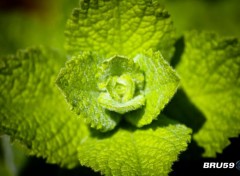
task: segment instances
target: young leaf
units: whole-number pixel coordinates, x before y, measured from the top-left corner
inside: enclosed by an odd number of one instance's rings
[[[221,153],[224,148],[230,143],[228,138],[233,137],[237,137],[240,133],[240,81],[239,77],[240,71],[240,44],[235,38],[221,38],[215,34],[202,32],[202,33],[193,32],[186,35],[185,39],[186,43],[186,47],[180,63],[177,67],[177,71],[181,76],[182,84],[183,88],[192,102],[196,105],[201,112],[205,115],[206,121],[203,126],[194,136],[194,138],[200,146],[205,148],[204,156],[211,157],[216,156],[216,152]]]
[[[187,143],[190,139],[190,134],[191,130],[170,120],[165,117],[161,117],[160,120],[147,127],[138,130],[128,126],[127,128],[117,129],[112,132],[112,136],[107,133],[90,132],[81,120],[71,113],[63,97],[54,85],[55,81],[55,76],[58,71],[60,64],[64,59],[54,51],[40,47],[20,51],[14,56],[10,56],[2,58],[0,64],[0,79],[1,83],[0,88],[1,97],[0,102],[1,107],[0,114],[0,130],[10,135],[13,141],[20,144],[25,147],[30,154],[45,157],[48,162],[61,164],[61,166],[74,167],[77,163],[77,148],[79,148],[79,154],[82,164],[93,167],[96,170],[100,170],[104,173],[115,172],[120,171],[120,173],[128,172],[132,174],[139,173],[167,174],[170,171],[172,163],[177,159],[177,155],[182,151],[186,149]],[[87,69],[81,68],[84,74],[90,74],[87,67],[95,57],[91,53],[86,53],[67,63],[74,69],[79,68],[79,61]],[[142,83],[142,76],[133,74],[136,87],[143,88]],[[124,164],[124,162],[129,153],[133,158]],[[62,78],[61,83],[66,86],[68,82]],[[77,78],[79,71],[71,73]],[[105,164],[109,156],[110,160],[109,165]],[[94,66],[92,65],[91,73],[94,73]],[[126,81],[123,76],[120,81]],[[96,77],[91,77],[88,79],[93,79]],[[100,162],[100,167],[96,167]],[[89,91],[92,88],[90,84]],[[60,72],[68,71],[67,69]],[[94,161],[90,158],[97,159]],[[83,85],[89,86],[87,83]],[[92,162],[86,163],[90,160]],[[103,151],[102,154],[99,150]],[[113,152],[109,155],[112,150]]]
[[[95,53],[84,52],[83,54],[73,57],[60,72],[57,80],[57,84],[61,89],[65,95],[67,100],[71,105],[74,111],[83,118],[94,128],[98,129],[105,132],[113,129],[118,123],[123,115],[131,123],[136,126],[141,127],[151,123],[153,119],[156,119],[160,112],[174,94],[178,86],[179,78],[175,72],[163,58],[159,51],[155,53],[150,50],[133,58],[129,58],[117,55],[107,59],[103,59]]]
[[[9,135],[13,141],[22,144],[27,149],[29,154],[40,156],[46,158],[49,163],[57,163],[63,166],[72,167],[78,164],[77,155],[77,148],[85,136],[88,135],[88,129],[84,124],[81,119],[77,119],[75,115],[70,111],[61,93],[55,85],[56,76],[61,66],[65,59],[55,51],[40,47],[33,48],[19,51],[16,55],[9,56],[1,58],[0,63],[0,116],[0,130]]]
[[[99,90],[103,92],[99,95],[98,100],[99,104],[104,108],[118,113],[123,114],[130,111],[138,109],[145,104],[145,99],[142,90],[144,86],[144,74],[140,71],[139,66],[135,64],[133,60],[126,57],[117,55],[109,59],[104,61],[99,68],[98,76],[98,84]]]
[[[98,102],[98,97],[100,94],[97,83],[98,83],[97,75],[98,71],[98,62],[102,60],[97,54],[91,53],[86,52],[86,53],[74,57],[69,61],[67,62],[65,66],[61,71],[59,75],[56,83],[61,89],[66,97],[67,101],[71,104],[73,110],[81,117],[85,119],[87,123],[91,125],[91,127],[105,131],[112,130],[118,123],[120,119],[118,114],[110,111],[106,111]]]
[[[100,0],[96,1],[90,0],[80,0],[80,7],[74,10],[72,16],[67,23],[67,29],[65,32],[67,38],[66,49],[72,54],[79,54],[79,51],[95,51],[107,58],[117,54],[133,57],[138,53],[144,50],[147,50],[151,48],[155,51],[160,50],[165,58],[165,59],[170,60],[174,50],[173,46],[175,39],[173,25],[169,14],[160,3],[159,1],[142,0],[138,1],[134,0],[121,0],[117,1],[113,0]]]
[[[146,101],[144,108],[128,113],[126,116],[127,121],[141,128],[143,125],[150,124],[152,120],[156,119],[160,112],[170,100],[176,91],[178,87],[179,82],[179,78],[175,71],[171,67],[164,59],[160,52],[153,53],[150,49],[150,51],[137,55],[134,60],[140,67],[140,68],[144,73],[145,77],[144,94]]]
[[[151,125],[136,130],[129,126],[124,128],[120,128],[112,133],[100,134],[96,132],[93,137],[86,140],[83,144],[79,146],[79,158],[82,165],[88,166],[97,171],[101,171],[102,174],[107,175],[167,175],[171,170],[172,163],[177,160],[178,154],[186,149],[187,144],[190,140],[190,136],[191,130],[183,125],[181,125],[163,116],[161,116],[158,121],[153,122]]]

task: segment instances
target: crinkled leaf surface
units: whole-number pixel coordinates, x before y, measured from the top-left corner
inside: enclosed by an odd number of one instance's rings
[[[123,114],[130,111],[138,109],[145,104],[145,99],[143,94],[142,96],[142,90],[144,86],[144,75],[140,70],[138,65],[134,63],[133,59],[122,56],[115,55],[111,58],[104,61],[99,67],[98,78],[99,78],[98,83],[99,90],[102,92],[98,98],[98,102],[102,107],[120,114]]]
[[[171,169],[172,162],[176,161],[179,153],[186,149],[187,143],[190,139],[191,130],[186,127],[164,117],[159,118],[159,120],[148,126],[138,129],[124,124],[110,133],[102,133],[94,130],[90,131],[84,124],[81,119],[76,117],[71,111],[60,91],[54,86],[57,73],[64,58],[55,51],[40,47],[22,50],[15,55],[1,58],[0,67],[0,80],[2,84],[0,85],[1,95],[0,103],[1,107],[0,112],[0,131],[10,135],[13,141],[25,147],[30,154],[40,156],[46,158],[48,162],[60,164],[62,166],[73,167],[77,165],[79,156],[81,164],[92,167],[96,171],[100,171],[108,175],[112,173],[116,175],[122,174],[135,175],[166,175]],[[84,61],[80,59],[74,62],[81,62],[84,66]],[[76,64],[69,61],[68,64]],[[85,55],[91,59],[90,55]],[[87,62],[84,67],[87,67]]]
[[[88,135],[88,129],[81,120],[76,118],[74,114],[70,111],[68,106],[61,93],[55,85],[56,76],[65,59],[54,51],[42,47],[19,51],[16,55],[1,58],[0,63],[0,116],[0,131],[10,135],[12,140],[23,144],[28,150],[30,154],[41,156],[47,159],[48,162],[57,163],[63,166],[72,167],[78,164],[77,155],[77,148],[85,136]]]
[[[168,13],[160,3],[159,1],[155,0],[111,0],[80,0],[80,7],[74,10],[72,16],[67,23],[67,29],[65,32],[67,38],[66,49],[71,53],[79,53],[79,51],[96,51],[106,57],[110,57],[116,54],[125,55],[131,57],[135,56],[137,53],[151,48],[155,51],[160,50],[165,58],[165,59],[170,60],[174,50],[173,45],[175,40],[174,37],[174,32],[172,22]]]
[[[87,139],[83,144],[79,146],[79,156],[81,164],[92,168],[96,171],[101,171],[102,174],[107,175],[157,175],[155,176],[163,175],[167,175],[171,170],[172,163],[177,160],[177,157],[180,152],[185,150],[190,139],[191,130],[183,125],[178,124],[162,115],[159,120],[154,122],[150,125],[137,130],[132,127],[128,126],[124,128],[120,128],[111,133],[105,133],[105,136],[97,132],[93,134],[92,138]]]
[[[139,127],[144,125],[149,124],[153,121],[152,120],[156,119],[160,112],[170,100],[176,91],[178,87],[179,82],[179,78],[175,71],[172,68],[164,59],[160,52],[155,52],[149,51],[138,55],[134,58],[134,62],[135,62],[139,65],[145,76],[145,82],[144,93],[146,101],[145,106],[141,109],[131,112],[126,115],[126,120]]]
[[[56,82],[65,95],[67,100],[70,104],[75,112],[82,117],[94,128],[104,131],[112,130],[118,123],[120,119],[125,117],[129,122],[138,127],[141,127],[151,123],[153,119],[156,119],[160,112],[168,102],[174,94],[179,84],[179,78],[176,73],[171,67],[163,58],[160,52],[154,52],[151,50],[144,52],[133,58],[127,58],[123,56],[115,56],[109,59],[103,59],[95,53],[84,52],[84,53],[74,57],[66,63],[65,67],[61,71]],[[121,98],[121,93],[126,94]],[[126,98],[127,100],[122,102],[121,100]],[[105,91],[103,93],[101,89]]]
[[[86,120],[87,123],[91,125],[91,127],[102,130],[103,131],[107,131],[112,129],[116,126],[120,119],[119,115],[115,113],[110,111],[106,111],[105,109],[101,107],[97,100],[100,93],[97,85],[98,81],[97,79],[98,65],[97,63],[102,60],[97,54],[89,53],[85,53],[74,57],[69,61],[67,62],[65,66],[61,71],[59,75],[57,80],[57,84],[61,89],[65,95],[67,100],[70,104],[75,112],[79,115]]]
[[[233,137],[237,137],[240,133],[240,56],[240,44],[236,39],[230,38],[223,39],[212,33],[200,33],[194,32],[186,35],[185,39],[186,43],[186,47],[180,63],[177,68],[178,73],[181,75],[183,88],[192,102],[198,107],[205,116],[206,120],[202,127],[194,136],[194,138],[200,146],[205,148],[204,156],[211,157],[216,156],[216,152],[221,153],[224,148],[230,143],[228,138]]]

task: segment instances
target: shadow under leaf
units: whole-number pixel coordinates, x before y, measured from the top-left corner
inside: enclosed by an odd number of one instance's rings
[[[200,110],[190,101],[185,92],[181,89],[180,88],[171,101],[165,108],[163,112],[168,117],[172,119],[176,120],[184,124],[189,127],[193,130],[193,134],[199,131],[203,125],[205,123],[206,119]],[[187,160],[201,158],[201,156],[204,151],[204,149],[197,144],[193,139],[189,145],[187,150],[181,154],[180,158],[187,159]]]
[[[136,130],[140,130],[142,131],[146,130],[151,129],[154,131],[159,128],[165,127],[169,125],[174,125],[179,124],[179,122],[172,119],[168,118],[164,115],[160,115],[157,120],[152,121],[152,123],[148,125],[146,125],[140,128],[134,126],[128,122],[123,119],[122,120],[114,130],[106,132],[102,132],[97,130],[93,128],[89,128],[90,132],[90,136],[94,138],[103,139],[110,138],[116,133],[120,130],[122,129],[128,131],[132,133],[136,131]]]
[[[170,65],[175,68],[180,61],[182,55],[184,51],[185,46],[184,41],[184,37],[180,37],[175,43],[174,48],[175,46],[175,52],[171,60]]]
[[[163,112],[166,116],[170,118],[178,121],[184,124],[192,129],[194,134],[195,133],[199,131],[199,130],[202,126],[205,123],[206,119],[201,111],[190,101],[185,92],[181,89],[179,89],[171,101],[165,108]]]

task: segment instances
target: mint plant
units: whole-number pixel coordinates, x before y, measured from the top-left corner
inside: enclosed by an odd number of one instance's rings
[[[238,40],[234,38],[223,38],[212,32],[187,32],[184,36],[185,47],[180,60],[175,67],[171,66],[174,56],[176,37],[172,21],[168,12],[159,1],[125,1],[105,0],[93,1],[80,0],[80,7],[74,9],[72,15],[67,22],[65,33],[66,39],[65,48],[67,52],[44,46],[37,46],[19,50],[15,55],[3,56],[0,61],[0,132],[10,135],[13,143],[19,146],[30,155],[46,158],[47,162],[57,164],[63,167],[72,168],[80,164],[104,175],[168,175],[174,162],[178,160],[178,155],[186,149],[192,135],[195,142],[205,150],[203,156],[212,157],[221,152],[229,143],[229,138],[238,136],[240,132],[240,91],[239,87],[240,53]],[[201,112],[205,118],[204,123],[197,132],[193,126],[196,117],[185,113],[178,119],[179,106],[183,101],[177,92],[184,92],[189,99]]]
[[[86,118],[86,122],[90,124],[91,127],[105,131],[113,130],[122,118],[131,123],[135,126],[140,127],[151,123],[154,118],[155,120],[160,112],[175,92],[178,85],[179,79],[176,74],[166,61],[165,62],[160,53],[154,53],[150,51],[143,54],[140,54],[135,57],[130,59],[122,56],[115,56],[109,59],[105,60],[99,57],[97,54],[85,53],[73,58],[66,63],[66,68],[62,69],[57,80],[57,85],[63,90],[68,102],[72,105],[72,109],[78,114],[84,118]],[[153,82],[155,77],[156,77],[157,83]]]

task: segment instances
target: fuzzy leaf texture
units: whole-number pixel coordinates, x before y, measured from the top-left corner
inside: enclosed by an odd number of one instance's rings
[[[82,139],[88,134],[88,129],[81,120],[76,118],[75,114],[71,113],[67,104],[61,93],[55,85],[56,76],[61,66],[65,61],[64,57],[60,55],[55,51],[41,47],[36,47],[25,50],[21,50],[15,55],[4,57],[0,59],[0,112],[0,131],[10,135],[13,142],[19,143],[26,148],[29,154],[40,156],[47,159],[48,162],[60,164],[61,166],[72,167],[76,166],[78,164],[77,153],[77,148]]]
[[[143,125],[150,124],[160,113],[176,92],[180,80],[176,72],[172,68],[164,59],[160,52],[155,52],[154,54],[151,50],[138,55],[133,60],[139,65],[145,76],[145,84],[144,93],[146,101],[146,106],[138,111],[133,111],[126,115],[126,120],[135,125],[141,128]]]
[[[15,55],[5,57],[1,58],[0,67],[0,80],[2,84],[0,85],[1,95],[0,103],[1,107],[0,112],[0,131],[10,135],[13,142],[20,145],[25,148],[28,153],[40,157],[46,158],[48,162],[59,164],[71,168],[77,165],[79,156],[81,164],[88,166],[107,175],[113,173],[117,175],[125,173],[129,175],[166,175],[170,172],[172,163],[177,160],[177,157],[180,152],[185,150],[190,139],[191,130],[183,125],[181,125],[163,116],[151,124],[140,129],[137,129],[129,125],[118,128],[109,133],[103,133],[93,130],[89,130],[85,124],[71,112],[64,98],[55,85],[55,76],[65,59],[55,51],[42,47],[36,47],[25,50],[21,50]],[[135,76],[136,87],[141,88],[142,76]],[[130,154],[132,159],[125,162]],[[125,77],[121,77],[120,82],[125,80]],[[84,60],[77,60],[80,62],[84,64]],[[105,162],[109,159],[110,162]]]
[[[123,56],[115,56],[107,60],[106,60],[101,64],[99,72],[97,73],[97,77],[99,77],[99,81],[98,86],[101,91],[104,91],[100,95],[98,99],[99,104],[104,108],[109,110],[114,111],[120,114],[123,114],[133,110],[135,110],[141,107],[145,104],[145,99],[142,90],[144,86],[144,76],[137,65],[136,65],[132,59],[127,58]]]
[[[144,50],[147,50],[151,48],[155,51],[161,50],[165,60],[170,60],[174,50],[173,46],[175,39],[173,25],[169,14],[159,1],[155,0],[142,0],[138,1],[132,0],[80,0],[80,7],[75,9],[72,14],[72,16],[67,23],[67,28],[65,32],[66,36],[66,48],[69,53],[73,54],[79,54],[80,51],[95,51],[107,58],[117,54],[133,57],[138,53]]]
[[[179,79],[176,73],[163,58],[159,51],[155,53],[150,50],[150,51],[139,54],[133,58],[128,58],[124,56],[115,56],[105,60],[95,53],[85,52],[81,55],[75,56],[69,61],[66,64],[60,73],[57,80],[57,84],[63,92],[74,111],[89,124],[94,128],[98,129],[105,132],[114,129],[121,119],[124,118],[135,126],[140,127],[151,123],[158,115],[174,94],[179,84]]]
[[[131,126],[125,126],[114,131],[114,134],[110,133],[99,134],[98,132],[93,133],[92,138],[90,138],[79,147],[79,156],[81,164],[90,167],[96,171],[101,171],[101,173],[107,176],[114,175],[125,175],[132,176],[139,175],[166,176],[171,171],[171,167],[174,161],[178,160],[178,154],[186,149],[187,144],[190,140],[191,129],[179,124],[174,121],[169,119],[162,115],[158,120],[153,122],[152,124],[136,130]]]
[[[222,38],[213,33],[201,32],[203,33],[193,32],[187,34],[185,37],[186,45],[185,50],[180,63],[177,67],[177,71],[181,76],[182,85],[184,90],[190,99],[200,111],[204,114],[206,121],[198,132],[194,136],[194,138],[200,146],[204,147],[205,151],[204,156],[208,157],[212,157],[216,156],[216,153],[221,153],[226,146],[230,144],[228,138],[237,137],[240,133],[240,74],[240,45],[237,39],[231,38]]]
[[[78,115],[82,118],[86,120],[86,123],[90,124],[94,128],[104,131],[112,130],[116,125],[120,119],[119,115],[113,112],[107,111],[103,108],[102,108],[98,102],[98,97],[100,93],[97,86],[98,80],[97,82],[98,63],[101,59],[98,55],[89,53],[84,53],[83,55],[79,55],[73,58],[66,63],[65,67],[61,70],[56,83],[61,89],[66,97],[67,100],[70,104],[72,108],[76,113]]]

